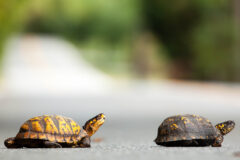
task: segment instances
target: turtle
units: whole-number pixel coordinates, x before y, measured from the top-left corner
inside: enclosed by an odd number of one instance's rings
[[[28,120],[22,124],[19,131],[15,137],[11,137],[5,140],[4,143],[7,148],[24,148],[22,147],[31,148],[74,148],[78,147],[81,148],[85,148],[90,147],[90,138],[99,128],[103,124],[105,120],[105,114],[101,113],[87,121],[83,127],[81,128],[73,119],[59,115],[46,115],[34,117]]]
[[[158,129],[158,134],[156,139],[154,140],[157,145],[168,146],[173,146],[178,147],[178,146],[193,147],[204,146],[221,147],[221,145],[223,141],[223,136],[227,134],[233,130],[235,126],[235,122],[231,120],[226,121],[218,124],[214,126],[212,124],[209,120],[201,116],[197,115],[186,114],[184,115],[178,115],[169,117],[164,120],[161,124]]]

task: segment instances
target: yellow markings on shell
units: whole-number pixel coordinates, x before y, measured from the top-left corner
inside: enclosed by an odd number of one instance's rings
[[[45,124],[46,122],[45,131],[46,133],[57,134],[59,133],[58,130],[53,121],[51,118],[51,117],[48,116],[44,118]]]
[[[31,121],[38,121],[42,119],[42,116],[37,116],[39,117],[34,117],[28,120]]]
[[[67,137],[65,137],[65,141],[69,143],[71,141],[71,137],[69,136]]]
[[[171,124],[176,128],[178,128],[178,125],[176,124]]]
[[[195,136],[191,136],[192,140],[193,139],[197,138]]]
[[[37,139],[38,138],[38,134],[33,132],[31,134],[30,132],[29,138],[32,139]]]
[[[47,134],[47,136],[48,140],[53,142],[54,140],[55,142],[55,136],[51,134]]]
[[[173,131],[174,130],[178,128],[178,125],[174,123],[175,124],[170,125],[170,127]]]
[[[193,117],[195,117],[199,118],[201,116],[194,114]]]
[[[47,137],[45,133],[39,133],[38,135],[39,139],[47,139]]]
[[[73,134],[78,135],[80,132],[81,128],[80,127],[75,121],[71,120],[70,122],[72,129]]]
[[[57,121],[58,119],[59,125],[59,130],[60,134],[64,135],[65,134],[69,134],[67,135],[73,134],[71,127],[68,125],[64,118],[60,116],[56,116]]]
[[[184,124],[190,123],[190,120],[186,117],[181,117],[181,121],[182,120]]]
[[[25,123],[20,127],[25,130],[29,130],[29,125],[26,123]]]
[[[31,122],[32,124],[32,130],[38,132],[44,132],[44,131],[41,126],[39,122],[40,121],[35,121]]]
[[[197,121],[202,121],[203,120],[200,116],[199,118],[198,116]]]
[[[203,136],[200,136],[200,139],[203,139]]]
[[[57,142],[64,142],[64,137],[60,135],[56,135],[55,137]]]
[[[181,119],[181,120],[185,120],[187,118],[182,116]]]
[[[184,140],[186,140],[186,137],[184,136],[181,138]]]

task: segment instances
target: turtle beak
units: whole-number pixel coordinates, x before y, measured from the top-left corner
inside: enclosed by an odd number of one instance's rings
[[[102,113],[98,115],[97,115],[95,124],[94,125],[99,127],[105,122],[105,118],[106,118],[104,114]]]
[[[105,121],[105,117],[106,118],[104,114],[102,113],[98,115],[97,114],[96,118],[94,118],[92,125],[95,129],[96,130],[101,126],[102,126]]]

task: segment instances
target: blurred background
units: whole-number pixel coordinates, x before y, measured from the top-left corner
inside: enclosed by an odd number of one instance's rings
[[[162,120],[171,115],[178,114],[191,113],[203,115],[215,123],[229,119],[240,121],[238,113],[240,109],[240,62],[240,0],[196,0],[192,1],[184,0],[179,1],[139,0],[123,0],[119,1],[105,0],[10,0],[6,1],[0,0],[0,113],[0,129],[2,133],[2,139],[15,133],[20,125],[30,117],[45,114],[59,114],[72,117],[82,124],[89,118],[100,112],[104,112],[108,118],[106,124],[106,130],[98,134],[108,139],[107,130],[119,135],[123,134],[121,127],[128,127],[140,135],[145,133],[138,132],[143,124],[149,127],[149,135],[144,137],[149,141],[154,139],[156,129]],[[129,137],[134,139],[135,135]]]
[[[117,77],[146,78],[167,78],[222,81],[229,81],[236,82],[240,80],[239,65],[238,60],[240,55],[239,44],[239,5],[237,0],[215,0],[210,2],[206,0],[197,0],[193,2],[185,1],[177,2],[173,5],[167,1],[124,0],[120,2],[113,2],[109,0],[88,1],[84,0],[38,0],[34,1],[24,0],[12,0],[8,1],[1,1],[0,5],[1,9],[0,43],[1,45],[1,65],[4,61],[3,56],[3,46],[11,36],[31,34],[56,36],[70,42],[77,48],[82,51],[81,56],[92,65],[102,71]]]

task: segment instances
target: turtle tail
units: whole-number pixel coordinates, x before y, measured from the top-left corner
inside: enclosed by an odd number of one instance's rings
[[[228,121],[227,121],[220,123],[215,126],[220,132],[223,136],[227,134],[233,130],[235,126],[235,122],[230,120]]]
[[[23,146],[20,146],[20,145],[16,143],[15,138],[16,137],[11,137],[9,138],[4,141],[4,145],[8,148],[20,148]]]

